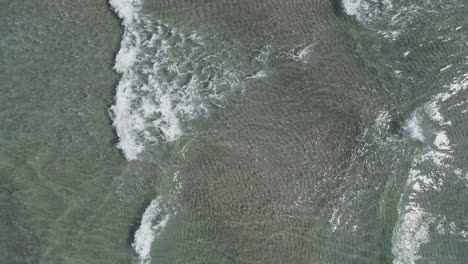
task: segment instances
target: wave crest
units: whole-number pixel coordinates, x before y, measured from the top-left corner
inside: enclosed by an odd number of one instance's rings
[[[153,20],[141,13],[141,0],[111,0],[110,4],[121,19],[125,28],[121,44],[121,48],[117,55],[114,69],[123,75],[117,87],[115,103],[110,109],[113,125],[119,138],[118,146],[128,160],[135,160],[146,147],[157,143],[177,140],[183,134],[184,122],[207,113],[210,105],[220,106],[224,104],[225,96],[236,91],[242,90],[244,75],[235,70],[233,65],[229,64],[228,58],[232,56],[228,49],[216,52],[205,47],[204,40],[196,33],[185,34],[170,26]]]

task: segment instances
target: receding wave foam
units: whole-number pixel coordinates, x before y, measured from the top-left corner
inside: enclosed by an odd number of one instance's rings
[[[356,17],[358,21],[375,30],[387,39],[396,40],[402,31],[411,30],[411,25],[415,19],[423,14],[427,14],[430,15],[440,11],[442,9],[456,8],[456,4],[448,1],[408,1],[386,0],[342,0],[342,9],[347,15]]]
[[[149,264],[151,261],[151,257],[150,253],[152,244],[157,237],[162,231],[170,218],[170,214],[165,209],[162,202],[163,201],[161,197],[159,197],[154,200],[151,203],[146,209],[142,217],[141,224],[137,231],[136,231],[132,245],[138,257],[140,264]]]
[[[452,99],[457,100],[457,94],[468,88],[468,74],[465,74],[446,87],[447,91],[438,94],[421,107],[415,110],[407,121],[405,128],[411,138],[423,142],[423,148],[415,157],[398,207],[399,217],[393,232],[392,252],[395,257],[393,264],[414,264],[424,258],[419,254],[421,248],[431,241],[431,235],[435,230],[440,234],[445,234],[445,229],[451,230],[451,235],[465,237],[466,233],[464,229],[455,224],[456,218],[451,220],[449,215],[431,212],[431,202],[426,195],[433,197],[438,193],[444,193],[444,183],[459,181],[466,182],[463,170],[453,165],[454,153],[447,131],[452,125],[451,121],[445,119],[441,112],[441,105]],[[458,104],[449,104],[449,108],[459,107]]]
[[[351,16],[355,16],[359,21],[364,22],[368,22],[378,18],[378,16],[390,11],[393,7],[393,4],[391,0],[342,0],[342,7],[345,13]]]
[[[217,51],[205,46],[204,40],[196,33],[185,34],[170,26],[153,20],[141,12],[141,0],[110,0],[111,5],[122,19],[125,28],[121,44],[121,48],[116,57],[115,68],[122,76],[117,88],[115,103],[111,108],[111,115],[119,140],[118,146],[128,160],[134,160],[147,146],[178,139],[183,134],[185,122],[199,116],[207,113],[210,105],[220,106],[224,104],[225,96],[236,91],[241,91],[247,75],[235,70],[233,64],[229,64],[229,58],[234,57],[227,48]]]
[[[412,139],[417,140],[423,142],[425,141],[425,137],[424,137],[420,123],[421,122],[418,116],[420,114],[417,112],[413,112],[411,115],[410,119],[409,119],[405,122],[405,126],[404,128],[405,130],[409,135]]]
[[[410,21],[414,10],[412,7],[399,2],[394,4],[393,0],[342,0],[342,8],[347,15],[356,17],[359,22],[377,31],[384,37],[391,40],[395,40]]]

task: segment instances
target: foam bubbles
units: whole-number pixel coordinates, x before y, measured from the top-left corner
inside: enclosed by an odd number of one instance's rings
[[[450,142],[445,129],[451,126],[452,124],[451,120],[446,120],[442,114],[440,106],[442,102],[449,100],[461,90],[463,90],[463,82],[461,84],[457,82],[448,86],[448,91],[439,93],[421,107],[415,110],[410,117],[405,123],[404,129],[412,139],[420,141],[424,143],[426,142],[426,138],[423,134],[431,134],[434,138],[433,145],[440,150],[450,151]],[[423,131],[423,122],[428,131]],[[461,106],[461,104],[454,105],[451,107]]]
[[[148,146],[177,140],[183,134],[187,121],[208,113],[209,106],[223,106],[225,96],[242,89],[242,81],[247,78],[227,64],[230,54],[226,50],[215,52],[204,48],[204,40],[196,33],[185,34],[170,26],[153,20],[148,16],[144,15],[141,10],[141,0],[110,0],[111,5],[122,20],[125,29],[121,43],[121,48],[116,57],[114,69],[123,75],[117,87],[115,102],[110,110],[113,121],[113,125],[119,138],[117,146],[128,160],[138,159],[139,155]],[[256,78],[263,77],[260,73]]]
[[[425,138],[423,134],[421,126],[421,122],[420,120],[417,112],[413,112],[411,115],[410,119],[406,121],[404,129],[409,135],[412,139],[417,140],[423,142],[425,141]]]
[[[267,77],[267,74],[265,70],[262,70],[255,73],[255,74],[249,77],[246,78],[250,79],[261,79]]]
[[[131,23],[136,19],[138,18],[138,11],[140,10],[142,2],[141,0],[109,0],[110,5],[114,8],[119,17],[123,19],[123,24],[127,25]]]
[[[440,131],[436,133],[436,137],[434,141],[434,145],[440,150],[450,150],[450,142],[446,133],[446,131]]]
[[[462,179],[464,174],[463,170],[454,166],[452,162],[454,159],[452,147],[447,131],[453,124],[443,116],[442,102],[458,98],[454,95],[467,88],[466,75],[462,75],[451,84],[446,86],[446,90],[436,95],[428,102],[414,111],[406,123],[405,129],[411,138],[424,142],[424,147],[418,151],[412,163],[407,182],[398,207],[398,220],[393,232],[392,247],[392,252],[395,257],[393,264],[410,264],[419,263],[423,257],[420,253],[421,247],[430,242],[431,236],[435,229],[438,233],[443,233],[448,229],[455,230],[453,235],[463,235],[463,229],[451,228],[452,222],[448,224],[449,215],[432,214],[427,202],[426,192],[433,196],[440,192],[446,191],[443,184]]]
[[[135,234],[134,241],[132,245],[135,251],[138,256],[140,264],[148,264],[151,262],[151,258],[150,254],[152,245],[154,241],[157,237],[163,230],[169,220],[170,216],[164,209],[162,203],[162,199],[163,198],[159,197],[154,200],[151,203],[146,209],[142,217],[141,224]]]
[[[418,201],[418,197],[423,194],[426,190],[439,190],[438,184],[428,175],[423,173],[418,167],[424,163],[429,162],[438,166],[443,165],[433,160],[429,157],[435,152],[429,149],[429,152],[416,158],[413,162],[413,168],[409,171],[409,175],[406,184],[405,190],[400,199],[398,207],[398,219],[393,231],[392,244],[392,253],[395,257],[393,263],[396,264],[414,264],[423,257],[419,256],[419,251],[422,246],[430,241],[430,234],[431,226],[436,222],[436,218],[425,209]]]
[[[413,264],[422,257],[418,255],[420,247],[430,241],[429,232],[430,226],[429,224],[432,220],[431,215],[426,212],[421,208],[417,206],[414,206],[405,210],[407,211],[401,215],[397,226],[394,233],[392,252],[395,257],[393,264]]]
[[[416,5],[410,1],[378,0],[342,0],[342,6],[343,10],[347,15],[356,17],[357,21],[374,30],[387,40],[394,41],[399,37],[401,33],[408,29],[411,23],[418,14],[423,5]]]
[[[369,6],[367,2],[363,0],[344,0],[343,2],[342,0],[343,6],[343,10],[344,8],[345,13],[351,16],[355,16],[360,17],[360,12],[362,12],[362,10],[366,10]]]
[[[294,60],[298,62],[307,63],[307,59],[310,53],[312,52],[314,44],[310,44],[308,45],[300,45],[290,52],[290,57]]]

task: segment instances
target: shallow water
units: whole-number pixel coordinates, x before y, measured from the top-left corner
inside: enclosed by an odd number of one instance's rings
[[[0,118],[0,203],[3,213],[0,217],[0,258],[3,263],[399,263],[464,263],[468,260],[467,151],[468,26],[464,18],[468,7],[461,1],[417,3],[413,1],[346,0],[339,3],[332,1],[188,1],[124,0],[71,2],[70,1],[1,1],[0,5],[0,76],[2,92]]]

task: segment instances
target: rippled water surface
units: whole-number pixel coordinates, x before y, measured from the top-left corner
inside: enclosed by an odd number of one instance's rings
[[[0,1],[0,199],[0,263],[139,263],[217,263],[335,263],[452,264],[468,262],[468,22],[468,7],[464,0],[438,1],[362,0],[229,1],[189,0],[4,1]]]

